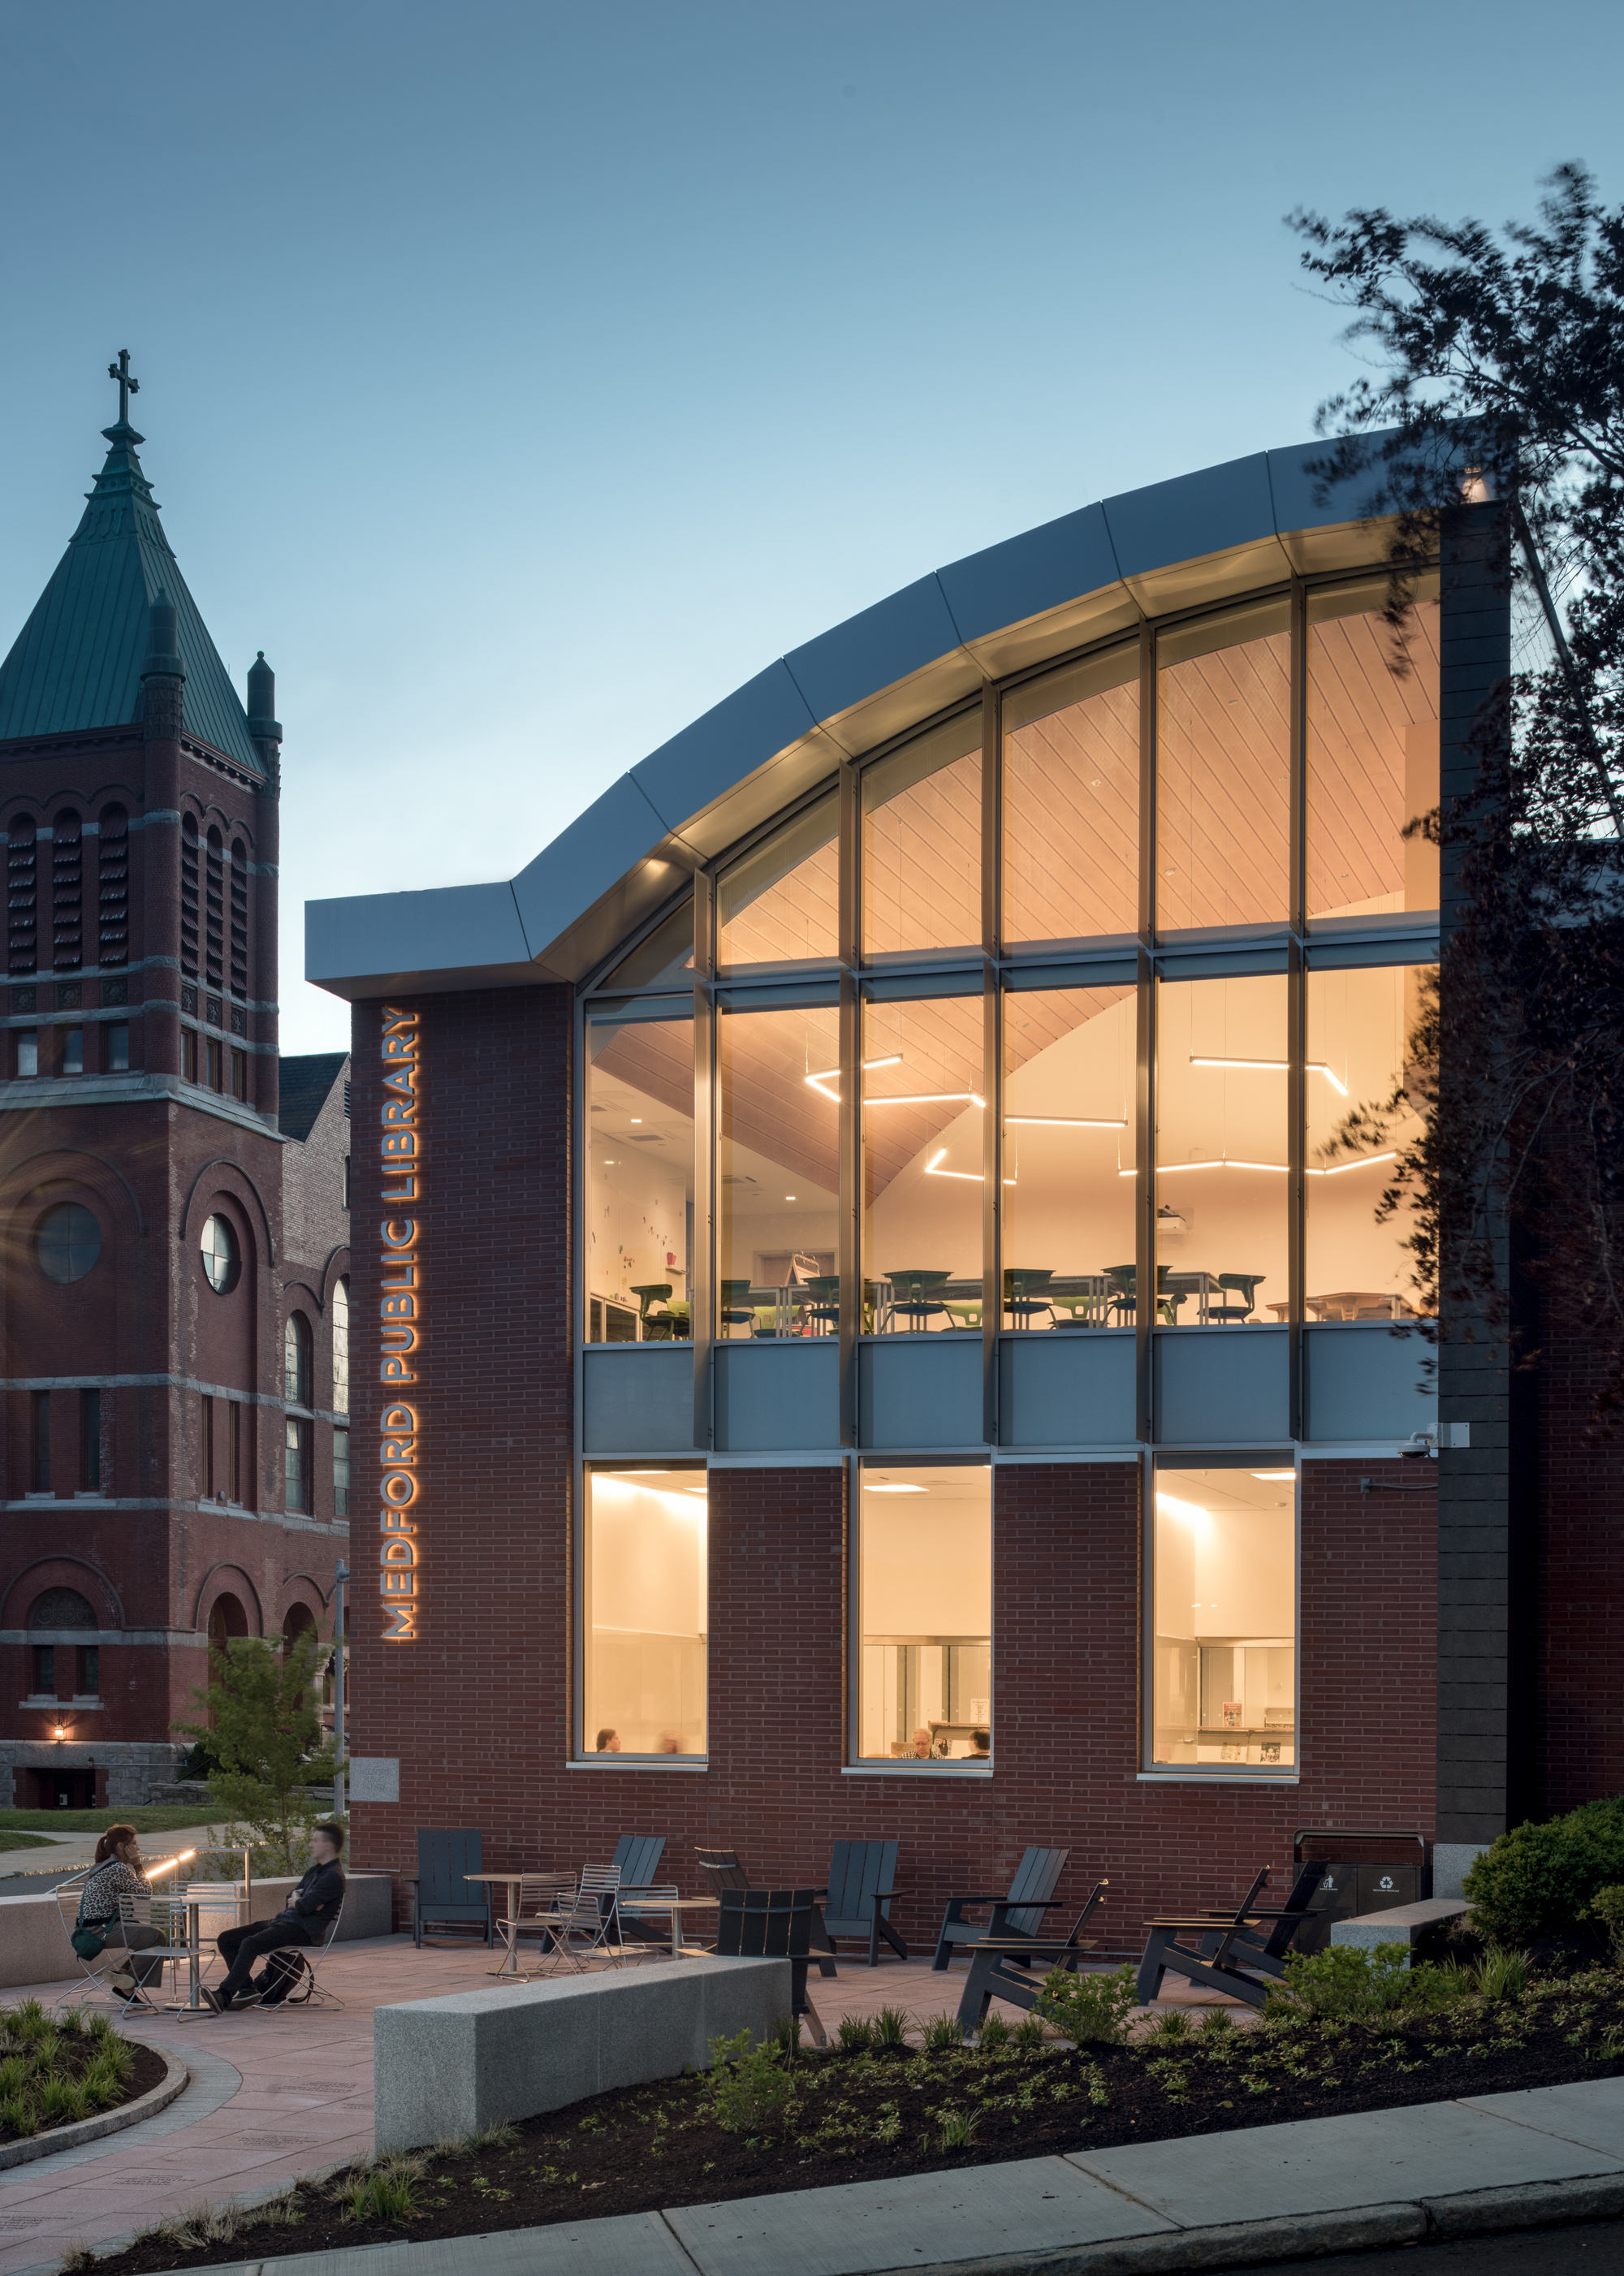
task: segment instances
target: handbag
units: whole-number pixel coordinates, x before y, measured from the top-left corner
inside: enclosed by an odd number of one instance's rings
[[[97,1959],[106,1948],[104,1939],[92,1928],[80,1923],[70,1932],[70,1940],[72,1949],[79,1957],[87,1961]]]

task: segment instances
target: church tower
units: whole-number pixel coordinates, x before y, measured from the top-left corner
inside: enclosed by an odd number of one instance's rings
[[[175,1775],[173,1723],[205,1675],[205,1640],[324,1626],[347,1482],[347,1145],[343,1056],[290,1062],[289,1117],[282,1113],[277,1009],[279,743],[273,673],[261,654],[239,700],[181,573],[137,452],[127,354],[119,355],[119,417],[78,529],[0,670],[0,828],[5,844],[10,924],[0,992],[0,1311],[6,1408],[0,1457],[8,1521],[0,1552],[0,1650],[14,1665],[0,1712],[0,1799],[30,1806],[139,1802]]]

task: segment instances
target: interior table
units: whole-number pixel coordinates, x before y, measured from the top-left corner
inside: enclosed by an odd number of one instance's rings
[[[1217,1276],[1202,1270],[1174,1271],[1165,1268],[1158,1277],[1157,1294],[1158,1303],[1169,1298],[1195,1296],[1197,1302],[1196,1324],[1209,1324],[1209,1308],[1210,1297],[1222,1294]],[[1177,1308],[1175,1304],[1174,1319],[1177,1323]]]
[[[1411,1316],[1403,1298],[1388,1292],[1346,1290],[1307,1296],[1304,1301],[1317,1319],[1347,1321],[1362,1318],[1396,1318]]]

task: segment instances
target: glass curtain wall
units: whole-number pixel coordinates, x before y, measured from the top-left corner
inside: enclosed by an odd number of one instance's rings
[[[1306,908],[1309,921],[1355,922],[1395,913],[1435,910],[1439,899],[1438,846],[1414,825],[1437,809],[1439,781],[1439,580],[1434,575],[1419,580],[1413,606],[1396,632],[1383,620],[1385,584],[1369,580],[1312,592],[1308,600],[1307,811]]]
[[[1151,1584],[1153,1642],[1150,1766],[1285,1769],[1296,1764],[1295,1735],[1297,1573],[1294,1471],[1286,1463],[1230,1468],[1156,1468]]]
[[[985,1119],[983,997],[974,996],[863,1004],[861,1139],[864,1328],[877,1334],[981,1329],[983,1295],[983,1211]]]
[[[1003,1326],[1012,1330],[1133,1324],[1136,1317],[1135,1211],[1136,989],[1131,983],[1091,987],[1006,991],[1003,1008]]]
[[[1136,641],[1010,691],[1004,702],[1004,872],[1002,927],[1006,946],[1066,945],[1093,938],[1134,936],[1138,923],[1140,727],[1139,653]]]
[[[1309,1320],[1387,1320],[1413,1314],[1416,1305],[1409,1241],[1416,1227],[1413,1207],[1404,1193],[1383,1222],[1377,1216],[1403,1152],[1422,1139],[1430,1090],[1429,1026],[1435,999],[1437,968],[1429,965],[1309,972],[1307,980],[1305,1308]]]
[[[689,1275],[694,1238],[694,1044],[692,999],[652,997],[592,1005],[586,1021],[588,1175],[584,1249],[588,1342],[684,1341],[693,1335]]]
[[[859,1655],[858,1758],[866,1761],[912,1760],[937,1764],[990,1762],[992,1735],[991,1623],[992,1536],[990,1468],[978,1465],[915,1467],[865,1463],[860,1473],[857,1553]]]
[[[1283,598],[1180,625],[1158,635],[1157,845],[1155,896],[1157,930],[1226,930],[1284,922],[1290,911],[1290,644],[1288,604]]]
[[[839,1100],[839,1010],[835,1003],[804,1003],[778,1008],[722,1008],[717,1023],[719,1134],[717,1161],[718,1243],[717,1333],[725,1339],[838,1333],[839,1304],[838,1241]]]
[[[694,1756],[705,1754],[708,1622],[708,1498],[703,1468],[635,1468],[588,1470],[583,1565],[584,1688],[582,1753]]]
[[[1288,1233],[1287,982],[1283,974],[1157,982],[1156,1179],[1156,1321],[1165,1326],[1201,1326],[1279,1320],[1286,1316]]]
[[[832,792],[808,807],[720,876],[717,890],[717,962],[724,970],[834,960],[839,947],[839,795]]]
[[[861,937],[864,959],[872,961],[978,946],[982,939],[981,889],[982,716],[978,706],[864,769],[861,777],[862,840]]]

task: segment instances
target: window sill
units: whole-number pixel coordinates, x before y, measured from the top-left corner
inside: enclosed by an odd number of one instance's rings
[[[662,1773],[709,1771],[709,1758],[595,1755],[589,1757],[568,1760],[564,1766],[568,1771],[587,1771],[598,1770],[656,1771]]]
[[[1200,1786],[1215,1783],[1230,1783],[1248,1786],[1280,1785],[1297,1786],[1300,1782],[1300,1773],[1295,1770],[1266,1771],[1260,1767],[1249,1771],[1244,1766],[1223,1765],[1206,1770],[1193,1765],[1135,1774],[1137,1783],[1180,1784]]]
[[[945,1761],[937,1763],[898,1760],[889,1764],[866,1763],[842,1766],[841,1776],[872,1777],[896,1777],[931,1779],[960,1779],[986,1781],[992,1777],[992,1765],[973,1765],[967,1761],[960,1762]]]

